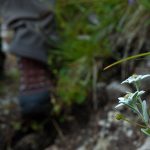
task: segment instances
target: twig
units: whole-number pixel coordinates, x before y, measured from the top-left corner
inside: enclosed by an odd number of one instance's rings
[[[97,68],[97,64],[95,60],[93,60],[93,86],[92,84],[93,88],[93,106],[94,110],[97,110],[98,105],[97,102],[97,90],[96,86],[97,80],[98,69]]]
[[[52,122],[55,128],[58,133],[58,134],[62,141],[65,141],[65,138],[63,137],[65,137],[61,129],[58,124],[55,120],[52,120]]]

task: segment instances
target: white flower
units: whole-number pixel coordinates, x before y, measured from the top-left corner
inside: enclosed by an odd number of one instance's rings
[[[128,84],[140,81],[145,78],[150,77],[150,74],[144,75],[137,75],[135,74],[131,76],[120,84],[126,83],[130,83]]]
[[[119,100],[119,104],[114,108],[117,108],[121,106],[126,105],[130,107],[133,107],[134,106],[136,102],[139,97],[140,96],[144,93],[146,92],[144,91],[137,91],[134,93],[127,93],[124,97],[120,97],[118,98]]]

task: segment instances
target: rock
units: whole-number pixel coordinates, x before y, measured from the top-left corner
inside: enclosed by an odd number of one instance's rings
[[[107,115],[107,119],[110,124],[114,122],[115,114],[117,112],[113,111],[109,111]]]
[[[5,142],[4,138],[2,134],[0,134],[0,148],[1,150],[5,150],[6,148],[6,140]]]
[[[124,84],[122,84],[116,81],[114,81],[110,83],[106,88],[109,100],[117,100],[118,98],[119,97],[124,95],[127,91],[130,92],[132,91],[130,87]]]
[[[147,62],[141,63],[136,67],[135,72],[136,74],[141,75],[150,74],[150,61],[147,57]],[[150,92],[150,86],[149,85],[150,81],[150,77],[147,77],[149,78],[144,78],[146,79],[142,80],[141,85],[141,89],[147,91],[149,90]]]
[[[149,87],[150,83],[150,77],[143,79],[141,83],[141,89],[145,91],[150,91],[150,85]],[[145,74],[143,73],[138,73],[142,75],[143,74]],[[148,74],[148,73],[144,73],[146,74]]]
[[[77,150],[86,150],[86,146],[82,145],[84,146],[79,147]]]
[[[132,131],[131,129],[126,132],[127,137],[131,138],[133,135],[133,129]]]
[[[13,148],[13,150],[43,150],[49,146],[50,144],[51,139],[50,138],[52,137],[48,137],[45,133],[33,133],[29,134],[21,138],[16,144]],[[54,148],[53,150],[55,150]]]
[[[107,150],[108,145],[109,147],[110,142],[108,138],[105,138],[98,136],[94,137],[93,139],[93,137],[87,140],[83,145],[76,149],[77,150]]]
[[[55,145],[53,145],[49,147],[44,150],[59,150],[59,148]]]
[[[106,83],[102,82],[98,82],[100,83],[97,83],[96,88],[96,96],[98,107],[102,107],[106,105],[108,101],[108,98],[106,88]]]
[[[108,150],[108,146],[110,142],[109,141],[109,140],[101,138],[100,138],[97,143],[93,149],[94,150]]]
[[[19,149],[26,150],[28,149],[33,150],[39,150],[38,145],[35,143],[37,143],[36,138],[37,137],[33,134],[31,134],[26,136],[18,142],[13,149],[16,150],[21,150]]]
[[[150,150],[150,137],[148,137],[145,141],[143,145],[139,148],[136,150]]]

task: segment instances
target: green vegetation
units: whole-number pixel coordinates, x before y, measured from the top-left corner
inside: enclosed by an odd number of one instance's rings
[[[53,73],[57,76],[58,81],[56,84],[56,92],[57,98],[54,99],[55,109],[57,112],[64,106],[70,106],[75,103],[81,104],[85,101],[88,95],[89,91],[92,91],[93,69],[98,60],[103,61],[110,59],[120,60],[122,56],[127,57],[131,50],[135,49],[135,45],[137,51],[134,51],[133,54],[138,54],[146,40],[146,31],[148,31],[149,23],[148,19],[149,17],[149,2],[146,0],[133,1],[133,4],[129,4],[127,0],[126,1],[118,0],[77,0],[60,0],[57,4],[56,11],[57,21],[59,28],[59,33],[62,39],[62,43],[60,43],[60,49],[53,51],[53,55],[51,55],[49,61],[53,69]],[[109,65],[106,62],[105,66]],[[142,38],[140,37],[142,32]],[[119,47],[121,47],[121,53]]]

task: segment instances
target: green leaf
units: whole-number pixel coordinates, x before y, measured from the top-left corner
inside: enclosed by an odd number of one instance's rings
[[[138,92],[134,92],[136,93],[134,94],[132,99],[133,101],[131,102],[136,103],[138,97],[138,93],[140,92],[136,91]]]
[[[142,111],[145,122],[148,123],[149,118],[147,110],[147,105],[145,99],[142,103]]]
[[[150,128],[146,128],[145,130],[145,128],[141,128],[141,131],[145,134],[149,136],[150,136]]]
[[[104,70],[106,70],[114,66],[129,60],[136,59],[137,58],[146,56],[150,55],[150,52],[146,52],[148,53],[143,53],[132,56],[125,58],[122,59],[114,63],[113,63],[110,65],[104,68]]]

